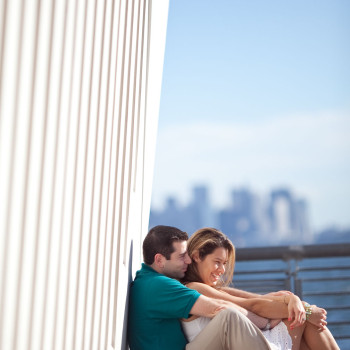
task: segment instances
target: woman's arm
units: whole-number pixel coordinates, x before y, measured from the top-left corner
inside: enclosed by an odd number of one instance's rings
[[[191,289],[195,289],[204,295],[217,299],[227,300],[240,306],[261,316],[273,319],[287,318],[294,320],[291,325],[292,327],[296,327],[304,323],[305,311],[303,306],[299,298],[292,294],[287,294],[276,296],[269,296],[268,298],[263,296],[248,299],[232,295],[221,290],[218,290],[205,284],[197,282],[192,282],[186,285]]]
[[[270,323],[268,322],[272,321],[264,317],[258,315],[240,306],[233,302],[218,298],[214,298],[208,295],[202,294],[198,300],[195,305],[196,307],[196,304],[200,305],[201,299],[205,299],[206,301],[211,300],[215,301],[224,307],[228,307],[236,309],[244,315],[253,323],[262,330],[266,328],[268,324],[272,328],[278,324],[282,320],[275,320]],[[199,316],[198,308],[193,307],[191,311],[192,316],[183,322],[189,322],[193,320]],[[202,305],[201,310],[205,308]],[[212,287],[207,286],[210,288]]]
[[[247,299],[254,298],[258,298],[262,296],[258,294],[245,291],[230,287],[224,287],[220,289],[220,290],[224,291],[229,294],[233,296],[239,297]]]
[[[234,296],[241,297],[246,299],[253,298],[265,297],[282,295],[289,294],[294,294],[289,291],[282,290],[282,291],[275,292],[269,293],[264,295],[250,292],[245,291],[230,287],[222,287],[220,290],[224,291],[229,294]]]
[[[274,296],[283,296],[283,300],[285,295],[293,295],[291,291],[283,290],[262,295],[254,293],[239,290],[235,288],[229,287],[224,287],[219,290],[226,292],[231,295],[248,299],[251,298],[260,298],[260,297],[269,299],[274,300]],[[327,314],[326,310],[315,305],[312,305],[312,313],[307,321],[313,324],[317,327],[324,330],[327,324],[326,320],[327,318]],[[302,301],[302,302],[305,310],[305,303],[306,302]]]

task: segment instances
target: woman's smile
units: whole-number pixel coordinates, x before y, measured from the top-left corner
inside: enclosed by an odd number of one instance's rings
[[[219,279],[221,275],[220,273],[220,275],[216,274],[212,274],[212,276],[215,281],[219,280]]]

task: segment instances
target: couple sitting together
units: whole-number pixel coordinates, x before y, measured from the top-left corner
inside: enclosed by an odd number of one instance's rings
[[[232,280],[235,261],[235,248],[229,239],[221,232],[212,228],[204,228],[197,231],[188,239],[187,233],[171,226],[156,226],[149,231],[143,243],[143,253],[144,261],[131,286],[128,323],[128,339],[131,350],[212,350],[309,349],[314,350],[339,349],[330,331],[326,326],[326,310],[302,301],[291,292],[283,291],[261,295],[242,291],[228,287]]]

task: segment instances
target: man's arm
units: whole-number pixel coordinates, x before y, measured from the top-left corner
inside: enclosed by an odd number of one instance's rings
[[[219,312],[224,309],[226,309],[229,305],[229,303],[228,303],[223,300],[213,299],[203,295],[201,295],[197,300],[193,306],[190,312],[190,314],[197,316],[202,316],[212,318]]]

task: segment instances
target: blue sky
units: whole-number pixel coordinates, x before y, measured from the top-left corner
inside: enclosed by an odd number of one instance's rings
[[[152,205],[159,208],[167,195],[175,195],[185,204],[193,184],[205,184],[209,187],[213,205],[221,207],[228,203],[230,189],[245,186],[263,195],[274,187],[289,186],[297,196],[304,197],[309,201],[312,225],[317,229],[330,225],[350,226],[350,0],[295,0],[291,1],[251,0],[241,1],[171,0],[170,4],[161,101]]]

